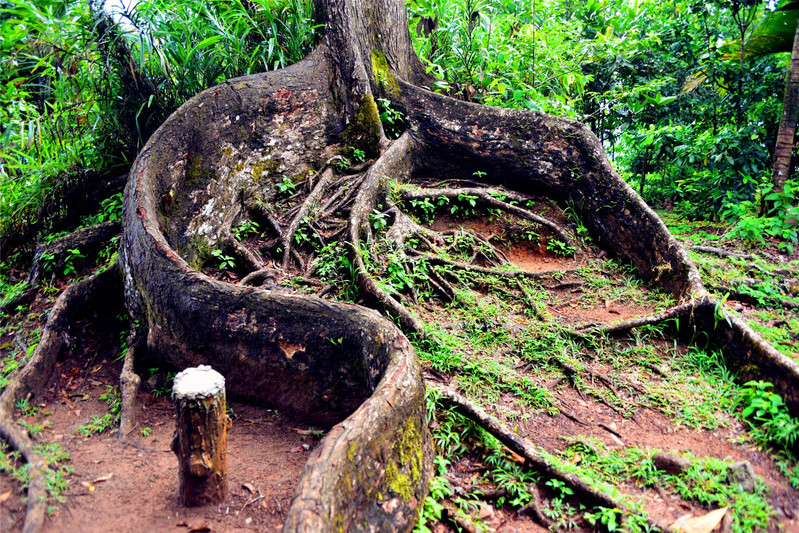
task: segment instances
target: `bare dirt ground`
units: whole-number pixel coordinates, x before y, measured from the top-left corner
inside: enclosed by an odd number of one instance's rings
[[[39,441],[59,443],[70,457],[66,464],[71,470],[63,498],[45,524],[44,532],[136,532],[225,531],[232,532],[279,531],[305,462],[322,432],[268,409],[229,401],[234,421],[228,436],[228,498],[220,505],[186,509],[178,502],[178,463],[170,447],[175,424],[174,408],[167,394],[140,392],[138,399],[137,425],[128,437],[134,444],[120,444],[116,429],[89,436],[82,435],[79,429],[94,417],[109,413],[109,402],[98,399],[117,383],[122,362],[114,361],[113,342],[92,343],[88,347],[79,341],[75,349],[61,361],[44,397],[37,400],[38,413],[28,421],[46,426],[38,436]],[[0,532],[21,531],[25,507],[19,483],[4,475],[0,479],[0,495],[12,491],[0,507]],[[98,330],[88,329],[80,332],[82,339],[96,339],[104,337]]]

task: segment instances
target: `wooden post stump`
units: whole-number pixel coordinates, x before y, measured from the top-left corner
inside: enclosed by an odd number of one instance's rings
[[[173,396],[177,411],[176,428],[172,443],[172,449],[178,457],[180,486],[179,491],[181,503],[186,506],[198,506],[221,502],[226,495],[227,456],[227,430],[231,423],[226,413],[225,386],[224,377],[206,364],[180,372],[174,379]]]

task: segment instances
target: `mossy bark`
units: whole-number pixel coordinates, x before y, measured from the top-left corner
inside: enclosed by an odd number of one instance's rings
[[[582,124],[541,114],[482,107],[434,94],[419,86],[430,83],[410,45],[403,3],[398,0],[321,0],[316,4],[327,32],[320,47],[301,63],[277,72],[231,80],[192,98],[155,133],[134,164],[126,191],[122,256],[127,306],[140,325],[147,350],[178,368],[210,362],[227,378],[231,395],[267,404],[333,427],[307,463],[286,521],[284,531],[362,531],[411,530],[432,476],[432,449],[425,421],[424,389],[413,349],[398,329],[375,312],[359,306],[226,283],[212,279],[196,269],[198,258],[225,238],[244,205],[274,203],[278,181],[316,169],[351,145],[364,146],[378,158],[362,181],[347,224],[354,261],[369,238],[369,217],[388,179],[416,172],[485,172],[484,182],[566,201],[582,212],[591,236],[617,257],[636,266],[641,276],[684,302],[708,301],[694,264],[654,213],[611,167],[598,139]],[[409,131],[389,146],[382,134],[374,99],[387,94],[405,113]],[[774,355],[733,319],[731,343],[749,342],[751,362]],[[392,312],[389,298],[380,298],[361,264],[357,270],[358,283]],[[775,366],[792,372],[781,382],[785,387],[799,379],[793,366]],[[420,331],[419,321],[409,315],[400,319],[404,326]]]

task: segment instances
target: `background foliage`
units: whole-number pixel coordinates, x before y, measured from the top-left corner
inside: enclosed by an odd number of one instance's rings
[[[587,122],[604,143],[619,170],[647,201],[671,207],[689,218],[738,220],[742,213],[734,207],[756,199],[768,183],[783,94],[788,54],[769,55],[739,62],[735,53],[742,15],[755,22],[769,10],[767,3],[720,0],[701,2],[679,0],[672,2],[612,0],[539,0],[532,2],[473,0],[411,0],[411,31],[427,67],[465,97],[488,104],[542,111]],[[701,69],[708,80],[693,91],[683,93],[684,83]],[[743,31],[746,39],[757,25],[751,22]]]
[[[85,0],[4,0],[0,2],[0,237],[38,222],[50,191],[67,181],[85,179],[85,168],[123,173],[148,137],[174,109],[194,94],[225,79],[281,67],[299,60],[312,49],[317,29],[311,23],[312,3],[306,0],[142,0],[127,10]]]

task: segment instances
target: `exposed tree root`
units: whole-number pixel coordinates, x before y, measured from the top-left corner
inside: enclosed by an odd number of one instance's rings
[[[443,507],[447,511],[446,520],[457,526],[458,529],[467,533],[480,533],[481,530],[476,527],[473,522],[463,515],[456,507],[456,506],[448,501],[445,500],[440,502]]]
[[[270,266],[267,266],[247,274],[244,278],[241,279],[240,284],[244,286],[257,286],[263,284],[268,280],[271,281],[270,285],[274,285],[276,280],[283,276],[283,272]]]
[[[0,314],[2,314],[9,310],[16,309],[18,306],[30,303],[35,297],[38,291],[38,288],[34,286],[27,289],[20,295],[8,301],[4,304],[0,306]]]
[[[618,509],[626,516],[631,513],[630,509],[622,502],[596,489],[584,481],[575,474],[563,471],[542,457],[528,441],[513,433],[511,429],[505,426],[478,406],[450,388],[439,384],[432,384],[427,387],[436,391],[441,395],[441,401],[445,404],[455,408],[462,414],[474,421],[515,453],[525,458],[526,464],[533,469],[553,478],[561,480],[574,490],[576,494],[598,505]],[[655,523],[649,524],[656,527]]]
[[[554,523],[544,515],[541,509],[540,497],[537,486],[534,485],[529,488],[532,498],[531,502],[518,510],[518,514],[523,515],[527,515],[533,518],[537,523],[543,527],[548,528]]]
[[[740,291],[736,287],[716,286],[712,289],[721,294],[727,294],[729,300],[758,304],[762,303],[787,309],[799,309],[799,302],[776,297],[762,295],[758,297],[750,293]]]
[[[101,294],[121,294],[121,284],[117,267],[111,266],[67,287],[54,304],[38,345],[31,358],[0,395],[0,435],[19,451],[30,465],[30,480],[28,488],[28,502],[23,533],[33,533],[39,530],[43,524],[47,501],[45,482],[48,464],[35,450],[35,443],[21,426],[15,423],[13,418],[16,402],[36,395],[44,388],[50,378],[60,353],[69,342],[68,332],[73,315]]]
[[[678,319],[691,315],[697,303],[693,301],[687,303],[672,307],[662,312],[643,317],[634,318],[614,323],[609,325],[599,324],[590,324],[582,326],[572,332],[578,336],[584,336],[590,333],[599,333],[609,335],[620,334],[639,327],[658,324],[668,320]]]
[[[120,385],[121,401],[120,418],[118,438],[120,442],[127,443],[127,436],[134,429],[135,425],[134,415],[135,411],[135,400],[141,383],[141,379],[139,375],[135,373],[134,366],[136,353],[139,349],[140,341],[134,327],[128,341],[128,347],[124,359],[123,368],[120,375]]]
[[[558,269],[532,272],[518,269],[507,270],[492,268],[488,268],[470,264],[462,263],[431,254],[420,252],[411,248],[407,248],[407,254],[426,258],[432,264],[437,264],[452,267],[462,271],[508,278],[525,278],[538,279],[575,271],[574,269]]]
[[[401,194],[403,200],[407,201],[425,199],[435,200],[443,196],[453,201],[470,197],[475,198],[488,207],[501,209],[507,212],[532,221],[548,228],[566,244],[574,247],[574,241],[564,228],[552,221],[528,210],[501,200],[510,196],[513,200],[524,201],[529,199],[515,193],[482,187],[477,188],[427,189],[404,189]]]
[[[264,266],[264,262],[262,258],[238,241],[234,235],[230,234],[226,241],[227,247],[237,260],[237,264],[244,264],[248,272],[256,271],[260,269]]]
[[[378,203],[387,193],[387,178],[401,167],[411,148],[411,136],[405,133],[391,145],[387,151],[377,160],[367,172],[364,183],[360,186],[350,213],[348,225],[351,259],[356,268],[356,284],[365,294],[369,295],[390,315],[396,318],[405,329],[422,336],[426,334],[423,322],[413,315],[406,307],[378,285],[376,281],[369,273],[361,253],[363,240],[371,233],[369,215],[376,207]]]
[[[329,165],[322,172],[319,180],[313,188],[307,198],[301,205],[287,229],[283,234],[282,239],[283,253],[282,266],[285,271],[288,268],[291,257],[292,243],[295,234],[310,212],[312,207],[316,206],[328,188],[333,176],[333,169]]]
[[[755,256],[749,254],[733,252],[716,247],[702,246],[695,245],[691,247],[691,250],[698,252],[714,255],[721,257],[728,257],[750,261],[754,260]]]
[[[532,311],[536,318],[543,322],[547,321],[548,317],[541,310],[536,304],[532,297],[529,293],[525,288],[520,280],[516,279],[515,282],[517,287],[522,294],[528,306]]]
[[[48,267],[52,270],[60,270],[64,268],[64,261],[70,250],[78,250],[85,255],[97,252],[104,245],[114,237],[120,234],[122,225],[117,221],[108,221],[91,227],[79,229],[72,233],[59,238],[46,245],[37,245],[35,254],[30,272],[28,276],[28,282],[32,285],[36,285],[41,277],[45,266],[45,258],[48,258]]]

